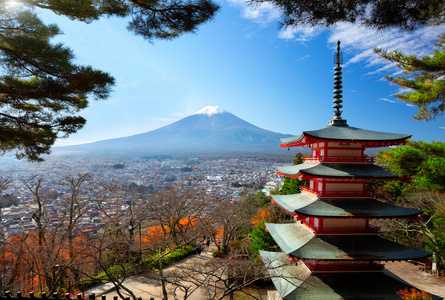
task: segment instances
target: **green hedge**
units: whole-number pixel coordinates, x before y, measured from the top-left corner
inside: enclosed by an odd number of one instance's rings
[[[131,263],[123,263],[128,273],[133,274],[138,274],[148,270],[152,270],[157,268],[155,262],[160,255],[156,255],[152,258],[145,258],[137,264],[132,265]],[[194,253],[193,246],[188,246],[184,248],[177,249],[168,254],[163,257],[162,262],[162,268],[179,261],[190,255]],[[103,272],[95,276],[91,277],[84,280],[85,284],[92,286],[93,285],[103,283],[109,281],[109,277]],[[114,266],[110,267],[110,271],[114,273],[118,277],[123,276],[122,269],[118,264]]]

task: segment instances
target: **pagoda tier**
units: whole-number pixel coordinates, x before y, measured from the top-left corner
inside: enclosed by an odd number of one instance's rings
[[[303,180],[308,180],[318,178],[330,179],[353,180],[359,179],[364,180],[400,180],[399,176],[379,166],[370,164],[328,164],[324,163],[316,164],[311,164],[303,163],[303,164],[280,167],[277,168],[278,170],[277,174],[293,178],[300,178]]]
[[[400,296],[397,295],[396,291],[413,288],[401,280],[396,279],[395,275],[388,271],[378,272],[354,272],[313,274],[304,263],[300,262],[294,263],[290,263],[286,254],[281,252],[276,252],[260,251],[261,257],[281,298],[288,300],[305,299],[303,300],[355,299],[395,299],[400,300]],[[443,299],[433,295],[433,300]]]
[[[272,202],[299,219],[303,219],[307,217],[330,218],[367,218],[365,219],[377,218],[381,219],[386,218],[408,218],[418,220],[419,216],[423,212],[420,210],[402,207],[385,203],[372,199],[321,199],[302,193],[289,195],[272,195],[273,200]]]
[[[347,125],[330,125],[322,129],[311,131],[305,131],[299,136],[281,139],[281,147],[292,147],[313,146],[314,144],[322,142],[324,144],[320,147],[329,147],[329,142],[334,146],[351,146],[351,144],[356,144],[360,148],[364,148],[385,147],[394,145],[398,145],[405,142],[412,135],[380,132],[361,129]]]
[[[306,260],[354,261],[364,260],[369,261],[417,260],[431,256],[431,253],[407,247],[389,240],[378,235],[317,235],[303,225],[298,223],[284,224],[273,224],[267,223],[266,228],[283,252],[293,257]]]
[[[322,199],[343,199],[347,198],[356,199],[373,199],[374,193],[366,189],[366,183],[370,180],[404,180],[408,182],[409,178],[402,178],[379,166],[371,164],[327,164],[323,163],[313,164],[304,163],[302,164],[282,167],[278,167],[277,175],[283,175],[287,177],[296,178],[303,180],[309,180],[309,186],[301,186],[300,189],[304,194]]]

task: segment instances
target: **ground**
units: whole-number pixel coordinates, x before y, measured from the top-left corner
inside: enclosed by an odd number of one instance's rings
[[[397,277],[402,280],[417,288],[438,296],[445,298],[445,280],[442,280],[426,272],[420,270],[418,266],[408,262],[388,262],[384,264],[386,269],[385,271],[388,275]],[[125,284],[129,289],[133,291],[136,296],[140,297],[144,300],[148,300],[152,297],[157,300],[162,299],[162,293],[160,283],[148,278],[143,275],[138,275],[126,279]],[[114,291],[112,284],[104,284],[93,288],[85,292],[87,295],[93,293],[97,296],[106,295],[107,299],[111,299],[118,294]],[[192,263],[200,261],[205,261],[211,259],[211,251],[215,247],[211,247],[208,251],[204,251],[200,256],[197,255],[193,255],[185,259],[181,263]],[[198,290],[191,295],[187,300],[200,300],[204,299],[200,291]],[[182,300],[182,294],[178,293],[177,298]]]
[[[401,261],[403,262],[388,262],[385,264],[386,272],[390,272],[404,281],[414,286],[419,289],[438,296],[445,298],[445,280],[441,279],[419,269],[419,266],[417,266],[412,263]]]

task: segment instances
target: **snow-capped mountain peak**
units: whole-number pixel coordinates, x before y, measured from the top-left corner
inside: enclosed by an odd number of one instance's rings
[[[206,106],[193,114],[195,115],[200,114],[204,114],[210,116],[220,113],[222,113],[226,112],[218,105],[214,106]]]

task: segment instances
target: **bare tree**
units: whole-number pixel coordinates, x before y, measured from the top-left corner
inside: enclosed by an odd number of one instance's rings
[[[211,223],[209,228],[213,228],[211,234],[216,242],[218,235],[220,235],[220,247],[225,252],[229,244],[229,243],[239,235],[249,234],[252,226],[251,219],[257,212],[257,208],[255,203],[250,197],[244,197],[238,202],[233,203],[222,201],[218,202],[212,212],[210,212],[210,217]]]
[[[114,225],[113,223],[107,223],[104,229],[104,233],[95,237],[90,239],[89,242],[90,247],[86,250],[86,254],[93,259],[100,270],[104,272],[107,278],[115,287],[117,293],[121,299],[127,299],[126,295],[122,293],[122,290],[129,294],[134,300],[137,299],[134,293],[128,288],[124,284],[125,279],[136,273],[135,266],[127,262],[125,258],[126,256],[126,251],[128,248],[125,242],[123,244],[122,241],[123,235],[119,232],[113,229]]]
[[[79,235],[76,231],[78,228],[78,222],[87,209],[86,199],[81,197],[85,183],[90,179],[90,175],[86,174],[79,175],[65,178],[65,182],[68,186],[70,193],[68,197],[56,200],[52,193],[44,185],[44,178],[33,176],[24,182],[25,187],[30,191],[34,198],[35,208],[32,217],[37,227],[37,236],[32,233],[27,234],[24,240],[29,262],[29,269],[39,278],[43,278],[43,282],[39,283],[42,289],[46,286],[50,293],[56,291],[59,286],[63,285],[68,271],[78,270],[81,264],[86,262],[81,256],[81,248],[87,246],[74,242]],[[51,212],[47,207],[47,204],[57,208]],[[63,215],[56,215],[55,211],[63,213]]]
[[[269,276],[264,267],[264,264],[260,261],[255,262],[250,260],[237,250],[229,252],[229,255],[219,259],[215,259],[202,263],[194,262],[190,264],[182,264],[178,266],[168,274],[169,282],[174,285],[184,293],[184,299],[187,299],[193,292],[200,291],[203,295],[204,299],[222,300],[228,297],[232,298],[234,292],[244,293],[246,298],[258,299],[256,295],[245,289],[262,280],[268,280]]]
[[[55,266],[60,265],[57,262],[60,252],[59,242],[57,239],[57,231],[62,225],[62,221],[50,229],[49,220],[44,210],[44,206],[49,203],[49,199],[42,190],[43,178],[39,178],[36,176],[32,176],[31,178],[23,182],[27,189],[31,192],[35,199],[36,209],[32,216],[37,226],[37,250],[34,246],[35,242],[29,235],[25,240],[28,250],[32,257],[33,262],[32,264],[34,272],[44,278],[44,285],[48,288],[50,293],[54,292],[56,289],[59,281],[56,277],[62,272],[55,272]]]
[[[97,204],[103,215],[104,228],[99,233],[96,237],[90,240],[91,248],[95,250],[89,253],[101,270],[105,273],[107,277],[114,285],[118,294],[122,299],[126,298],[122,290],[129,294],[135,300],[137,299],[134,293],[124,285],[125,279],[139,271],[134,263],[140,259],[140,251],[136,261],[134,247],[135,231],[138,227],[141,231],[142,222],[146,219],[146,209],[142,204],[137,194],[132,193],[125,191],[121,185],[116,183],[106,184],[102,184],[102,194],[96,195],[93,201]]]
[[[406,201],[411,207],[424,210],[425,212],[422,221],[418,222],[414,222],[409,220],[393,220],[390,231],[390,235],[394,238],[407,243],[418,248],[424,248],[426,245],[432,253],[432,272],[437,273],[439,269],[445,267],[445,250],[443,242],[445,238],[445,195],[431,191],[422,190],[417,192],[408,194]]]
[[[152,260],[158,271],[158,276],[162,286],[163,297],[168,300],[168,295],[166,287],[168,280],[163,270],[165,258],[171,253],[188,245],[198,243],[202,241],[206,231],[203,225],[208,207],[208,199],[204,193],[200,191],[192,189],[181,189],[180,187],[172,186],[169,188],[159,191],[144,199],[147,213],[152,221],[152,225],[160,231],[157,235],[150,234],[145,236],[147,241],[144,248],[147,258]]]
[[[66,227],[66,231],[68,239],[69,253],[69,258],[73,259],[75,255],[74,252],[74,244],[73,246],[74,233],[76,226],[79,220],[88,209],[87,203],[88,199],[84,197],[84,198],[80,197],[86,192],[81,191],[91,178],[91,174],[85,173],[87,174],[79,174],[76,176],[69,176],[65,178],[65,182],[67,183],[70,190],[70,194],[69,198],[65,200],[65,218],[64,218],[67,222]]]

